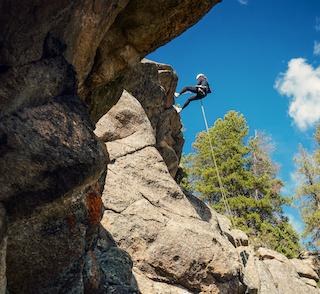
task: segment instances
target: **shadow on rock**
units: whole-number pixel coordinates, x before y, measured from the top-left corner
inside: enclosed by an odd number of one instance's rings
[[[209,208],[206,204],[196,197],[190,193],[184,190],[184,193],[187,199],[194,208],[201,219],[208,222],[211,220],[212,216],[212,214]]]
[[[87,293],[99,294],[106,293],[129,294],[136,294],[140,293],[134,276],[132,271],[133,267],[133,263],[129,254],[125,251],[117,247],[116,243],[110,233],[101,226],[100,225],[99,232],[100,238],[95,249],[87,254],[85,264],[84,271],[85,287],[84,292]]]

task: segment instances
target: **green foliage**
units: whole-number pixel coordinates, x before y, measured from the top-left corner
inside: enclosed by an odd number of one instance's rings
[[[297,166],[297,175],[300,180],[299,185],[296,191],[296,197],[299,201],[301,213],[305,223],[304,237],[310,237],[313,244],[312,245],[316,247],[320,247],[320,125],[319,125],[316,132],[315,137],[317,144],[317,148],[314,152],[310,154],[300,146],[299,155],[295,159]]]
[[[187,176],[183,183],[184,188],[196,194],[220,213],[225,213],[225,204],[221,196],[217,172],[214,167],[211,155],[210,140],[213,147],[214,153],[224,190],[232,213],[235,226],[248,234],[254,244],[265,246],[278,251],[290,257],[299,254],[299,237],[283,215],[282,204],[288,204],[289,200],[281,196],[280,191],[283,184],[276,176],[278,168],[271,160],[270,155],[272,145],[271,140],[261,133],[253,138],[246,144],[246,140],[248,133],[248,125],[243,115],[231,110],[223,119],[218,119],[209,130],[210,137],[206,132],[199,133],[193,145],[195,152],[184,157],[183,166]]]

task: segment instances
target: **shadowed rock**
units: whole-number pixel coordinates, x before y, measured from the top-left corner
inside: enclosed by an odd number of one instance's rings
[[[7,224],[6,213],[4,208],[2,204],[0,204],[0,292],[1,294],[5,294],[6,292],[6,282],[7,284],[6,277],[6,259],[7,239]]]
[[[91,116],[94,121],[98,120],[103,114],[110,110],[113,104],[118,101],[124,89],[132,95],[139,101],[153,128],[156,139],[156,146],[166,163],[173,178],[177,172],[184,142],[181,130],[182,126],[180,121],[180,117],[172,107],[173,99],[173,94],[178,81],[175,71],[168,65],[160,64],[147,60],[143,60],[143,62],[136,65],[129,70],[118,80],[100,88],[92,94],[90,102],[89,100]],[[114,132],[111,127],[109,132]],[[118,103],[117,108],[122,107]],[[124,126],[122,132],[126,130]],[[165,78],[163,75],[165,70]]]

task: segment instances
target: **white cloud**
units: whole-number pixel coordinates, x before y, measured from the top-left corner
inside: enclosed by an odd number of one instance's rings
[[[274,86],[280,94],[290,97],[289,114],[293,119],[295,123],[301,130],[305,130],[313,125],[320,120],[320,66],[314,69],[312,65],[308,64],[306,60],[302,58],[296,58],[290,60],[288,64],[288,68],[286,72],[279,75]]]
[[[314,43],[314,47],[313,54],[317,56],[320,56],[320,42],[316,41]]]
[[[243,5],[248,5],[249,0],[238,0],[239,3]]]

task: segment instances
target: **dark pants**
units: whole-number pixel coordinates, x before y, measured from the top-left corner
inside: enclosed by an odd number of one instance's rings
[[[181,94],[182,94],[188,91],[197,94],[188,98],[188,99],[183,106],[182,109],[186,108],[190,103],[191,101],[200,100],[206,96],[207,95],[201,92],[200,91],[198,87],[188,86],[189,87],[184,87],[180,93]]]

